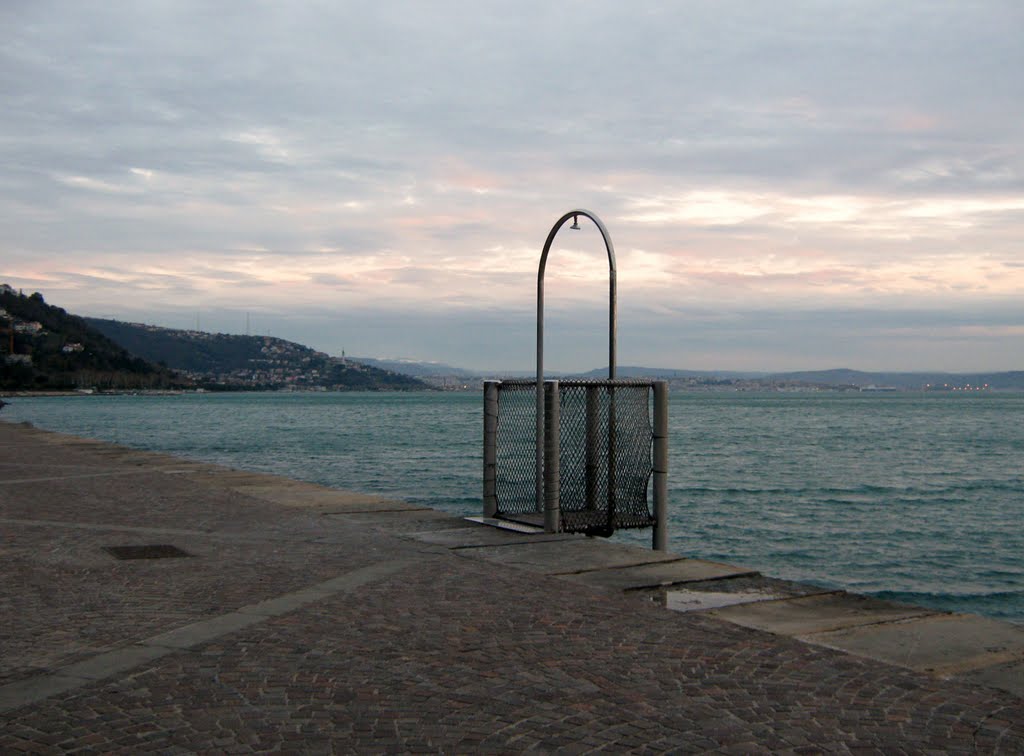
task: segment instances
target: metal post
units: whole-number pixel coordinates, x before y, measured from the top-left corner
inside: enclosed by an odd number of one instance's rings
[[[498,414],[498,391],[499,381],[485,381],[484,386],[484,428],[483,451],[483,517],[495,517],[497,513],[496,478],[497,436]]]
[[[607,493],[607,529],[609,534],[615,530],[617,513],[617,424],[615,386],[608,386],[608,412],[607,469],[608,488]]]
[[[668,383],[664,381],[654,381],[653,462],[653,499],[655,520],[652,549],[659,551],[667,551],[668,509],[667,479],[668,473]]]
[[[585,491],[586,509],[591,510],[598,509],[598,468],[601,456],[600,449],[601,430],[600,425],[600,414],[601,388],[597,386],[586,386],[585,424]]]
[[[553,241],[560,228],[571,218],[574,222],[572,228],[579,228],[578,216],[589,218],[597,227],[604,241],[609,265],[609,379],[614,380],[616,376],[617,314],[617,278],[614,248],[607,230],[602,221],[594,214],[586,210],[578,209],[564,214],[552,227],[544,244],[538,270],[537,293],[537,316],[536,403],[535,494],[536,508],[540,509],[544,494],[542,481],[544,456],[543,451],[544,437],[544,359],[544,276],[547,258]]]
[[[557,380],[544,382],[545,400],[545,429],[544,450],[545,454],[544,467],[544,524],[545,532],[556,533],[561,530],[560,513],[560,409],[559,383]]]

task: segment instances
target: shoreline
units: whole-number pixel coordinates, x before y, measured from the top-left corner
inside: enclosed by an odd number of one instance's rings
[[[976,550],[993,516],[1003,520],[1019,509],[1015,484],[1000,471],[965,456],[977,476],[1001,484],[977,494],[965,490],[957,506],[943,503],[946,496],[960,496],[960,478],[943,478],[950,493],[929,494],[929,480],[900,465],[893,488],[871,489],[879,480],[872,470],[889,469],[889,456],[876,454],[865,475],[844,475],[837,493],[818,487],[813,470],[806,474],[809,495],[792,499],[774,483],[751,487],[748,478],[717,475],[688,488],[687,436],[680,436],[672,466],[677,471],[670,521],[673,544],[686,553],[713,560],[738,561],[786,579],[824,581],[830,588],[867,591],[876,597],[921,603],[941,611],[972,612],[1023,625],[1024,595],[1019,577],[1020,550]],[[37,426],[254,470],[266,470],[324,484],[380,492],[463,515],[479,514],[478,407],[473,397],[434,394],[347,395],[323,399],[277,392],[232,397],[106,398],[86,403],[62,398],[16,401],[0,413],[0,419],[33,421]],[[802,418],[804,402],[770,398],[682,400],[679,412],[712,421],[728,408],[772,416],[783,407],[788,417]],[[861,417],[861,399],[821,399],[814,413],[820,418],[847,417],[840,427],[865,423],[878,427],[874,414]],[[996,413],[1012,421],[1019,411],[1015,398],[994,405],[992,397],[976,402],[964,435]],[[921,514],[957,525],[964,537],[960,543],[934,536],[935,528],[914,518]],[[902,552],[884,532],[890,521],[907,533],[921,531]],[[391,444],[400,444],[410,469],[380,475],[396,456]],[[913,416],[932,417],[932,400],[904,399]],[[937,400],[949,422],[963,423],[957,400]],[[648,533],[620,531],[614,541],[648,543]],[[828,497],[865,501],[850,511],[836,509]],[[943,459],[928,448],[927,458],[903,454],[912,465]],[[758,513],[753,522],[732,521],[742,507]],[[1006,533],[1004,547],[1021,543],[1020,534]],[[950,471],[962,471],[964,455],[958,451]],[[823,541],[806,539],[831,522]],[[734,484],[743,490],[730,495],[736,506],[722,501]],[[716,443],[729,442],[734,431],[726,429]],[[1013,430],[1003,437],[1019,440],[1020,430]],[[959,555],[936,562],[933,554]],[[805,556],[787,560],[792,549]],[[783,539],[777,547],[771,539],[774,533]],[[684,422],[672,433],[687,433]],[[348,418],[359,418],[359,426],[350,426]],[[884,400],[871,406],[897,406]],[[821,465],[833,464],[816,454]]]

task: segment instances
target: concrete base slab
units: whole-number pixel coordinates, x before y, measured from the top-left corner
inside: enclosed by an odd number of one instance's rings
[[[846,628],[932,615],[932,611],[843,592],[839,592],[729,606],[714,610],[710,614],[740,625],[788,636],[803,636]]]
[[[583,537],[558,534],[533,534],[513,531],[479,525],[475,527],[468,527],[446,530],[437,530],[430,532],[413,533],[410,537],[423,542],[445,546],[455,549],[469,549],[490,546],[499,546],[550,541],[576,540]]]
[[[550,575],[570,574],[595,570],[639,565],[681,559],[678,555],[661,552],[640,550],[634,547],[584,537],[584,538],[550,542],[538,542],[534,540],[518,545],[483,547],[465,550],[463,554],[510,566],[518,567]]]
[[[543,525],[538,526],[505,519],[479,516],[469,516],[464,518],[468,521],[486,525],[501,529],[509,530],[521,533],[530,533],[539,534],[545,532]]]
[[[955,679],[986,685],[1008,691],[1024,699],[1024,660],[1012,662],[974,670],[956,675]]]
[[[934,615],[908,621],[868,626],[802,636],[804,640],[901,666],[941,676],[946,676],[1024,659],[1024,627],[971,615]]]
[[[646,589],[689,582],[757,574],[748,569],[727,564],[705,561],[697,559],[677,559],[656,563],[584,572],[568,576],[567,579],[591,585],[624,591]],[[655,554],[660,552],[646,552],[640,551],[637,555],[638,559],[645,554]]]

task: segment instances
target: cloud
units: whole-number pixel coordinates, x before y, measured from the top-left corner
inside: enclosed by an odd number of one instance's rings
[[[537,257],[551,223],[568,208],[586,206],[603,217],[616,244],[622,304],[645,316],[683,317],[679,307],[800,313],[827,306],[887,312],[895,299],[921,310],[983,311],[1024,294],[1020,232],[1024,218],[1024,50],[1017,39],[1024,17],[1020,3],[998,0],[987,5],[865,2],[839,8],[798,0],[781,13],[773,6],[737,2],[553,4],[532,0],[505,8],[480,8],[450,1],[340,7],[328,3],[217,5],[184,0],[171,4],[6,3],[0,9],[6,42],[0,51],[0,162],[1,261],[11,285],[41,288],[48,299],[71,309],[161,313],[250,310],[255,302],[276,314],[296,310],[297,333],[315,346],[328,343],[332,329],[307,313],[324,309],[361,323],[388,349],[432,347],[448,363],[487,354],[488,342],[464,318],[533,309]],[[586,227],[557,237],[546,279],[553,316],[600,306],[607,297],[607,267],[599,237]],[[765,352],[748,340],[751,358],[788,354],[793,367],[834,352],[825,336]],[[903,350],[906,359],[978,361],[978,349],[922,338],[920,350]],[[1018,354],[1011,329],[985,336],[995,360]],[[567,332],[589,345],[588,321],[568,320]],[[563,345],[567,362],[594,353],[573,343]],[[441,329],[436,337],[409,325],[410,320]],[[396,322],[386,309],[417,315]],[[700,359],[716,361],[712,340]]]

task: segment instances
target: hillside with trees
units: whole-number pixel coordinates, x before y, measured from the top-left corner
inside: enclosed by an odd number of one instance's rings
[[[413,377],[389,370],[379,369],[356,361],[333,357],[300,344],[269,336],[245,336],[163,328],[157,326],[104,319],[86,318],[89,324],[138,357],[170,367],[202,387],[218,390],[322,389],[327,390],[422,390],[430,387]]]
[[[125,390],[182,388],[189,383],[165,367],[154,365],[132,354],[92,327],[82,318],[68,313],[63,309],[47,304],[40,293],[26,295],[5,284],[0,286],[0,352],[3,358],[0,367],[0,388],[5,390],[55,391],[81,389],[112,389]]]

